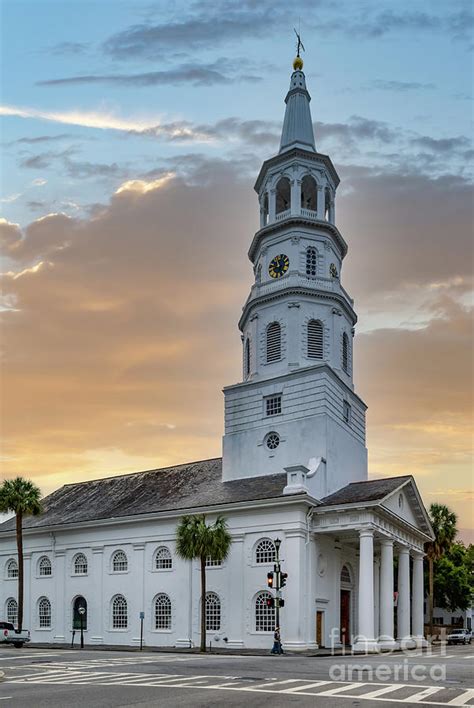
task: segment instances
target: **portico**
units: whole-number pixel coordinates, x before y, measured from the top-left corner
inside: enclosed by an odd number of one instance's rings
[[[388,480],[352,484],[324,500],[321,506],[313,510],[313,532],[316,539],[329,534],[351,554],[356,567],[355,590],[356,602],[352,603],[352,611],[355,616],[350,618],[352,650],[358,652],[388,651],[397,648],[412,648],[423,645],[423,615],[424,595],[423,572],[423,546],[432,536],[424,507],[417,504],[418,493],[412,477],[392,479],[394,490],[384,495]],[[418,521],[415,525],[402,518],[395,519],[390,511],[394,496],[398,507],[406,508],[405,516]],[[345,495],[356,494],[376,497],[377,485],[381,490],[381,497],[355,503],[342,501]],[[398,569],[396,576],[394,563],[397,558]],[[336,504],[339,496],[341,503]]]

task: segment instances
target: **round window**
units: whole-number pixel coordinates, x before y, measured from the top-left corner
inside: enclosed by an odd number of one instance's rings
[[[268,449],[273,450],[277,448],[279,446],[280,442],[280,438],[278,434],[274,432],[272,432],[267,435],[266,440],[266,445]]]

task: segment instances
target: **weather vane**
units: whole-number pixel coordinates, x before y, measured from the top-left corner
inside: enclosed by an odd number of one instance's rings
[[[297,56],[299,59],[300,55],[300,50],[306,51],[305,50],[305,48],[302,42],[301,37],[299,32],[294,27],[294,31],[297,37]]]

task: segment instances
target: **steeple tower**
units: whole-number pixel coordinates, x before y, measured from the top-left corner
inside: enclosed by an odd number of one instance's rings
[[[311,117],[310,105],[311,98],[306,88],[305,76],[302,70],[303,64],[302,60],[299,56],[294,59],[294,71],[291,77],[289,90],[285,99],[286,107],[280,146],[280,153],[294,147],[299,147],[316,152],[313,128]]]
[[[279,153],[263,163],[255,185],[260,205],[260,227],[254,236],[248,254],[254,268],[255,282],[245,303],[239,323],[243,345],[243,382],[225,388],[225,432],[223,444],[223,476],[225,480],[283,472],[285,468],[302,465],[310,468],[319,459],[317,482],[311,485],[321,497],[351,482],[367,479],[367,462],[365,444],[365,403],[355,394],[352,378],[352,339],[357,319],[352,300],[341,284],[342,263],[347,253],[347,245],[335,224],[335,198],[339,177],[329,157],[316,151],[310,108],[310,99],[303,70],[303,62],[298,52],[285,101],[286,107]]]

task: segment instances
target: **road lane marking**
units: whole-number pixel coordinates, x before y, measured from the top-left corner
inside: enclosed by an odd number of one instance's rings
[[[364,699],[369,699],[376,698],[385,694],[391,692],[395,691],[400,688],[409,687],[404,684],[400,684],[394,685],[392,684],[368,693],[363,695]],[[389,700],[391,699],[386,699]]]

